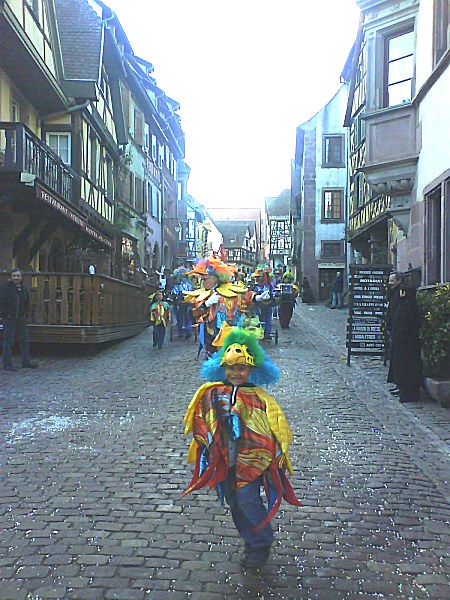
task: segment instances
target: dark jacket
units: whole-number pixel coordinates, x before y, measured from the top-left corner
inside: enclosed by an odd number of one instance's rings
[[[337,277],[336,277],[332,285],[332,291],[335,293],[343,293],[343,277],[341,276]]]
[[[396,308],[392,321],[390,366],[388,377],[388,382],[393,382],[400,388],[419,388],[423,380],[423,367],[421,357],[421,350],[419,334],[422,321],[422,316],[415,299],[398,297]]]
[[[388,306],[386,312],[386,328],[390,333],[392,329],[394,316],[396,312],[400,298],[400,286],[396,286],[396,287],[389,289],[387,294],[388,302]]]
[[[28,291],[23,284],[19,289],[12,281],[10,281],[1,287],[0,292],[0,309],[2,318],[11,318],[18,320],[28,316],[30,307],[30,300]]]

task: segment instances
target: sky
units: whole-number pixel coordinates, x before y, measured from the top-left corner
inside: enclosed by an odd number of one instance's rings
[[[354,0],[104,0],[116,13],[136,55],[153,63],[156,83],[166,94],[180,103],[179,113],[186,143],[186,162],[191,169],[187,192],[206,207],[263,207],[265,197],[276,196],[290,186],[291,161],[294,156],[296,127],[313,117],[334,95],[340,86],[340,75],[357,33],[359,10]]]

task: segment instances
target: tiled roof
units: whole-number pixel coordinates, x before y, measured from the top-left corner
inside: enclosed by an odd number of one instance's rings
[[[289,217],[290,213],[290,190],[284,190],[279,196],[275,197],[266,198],[266,207],[267,213],[269,217]]]
[[[102,39],[102,22],[86,0],[55,0],[55,4],[64,70],[64,79],[69,80],[79,80],[98,81],[101,57]]]

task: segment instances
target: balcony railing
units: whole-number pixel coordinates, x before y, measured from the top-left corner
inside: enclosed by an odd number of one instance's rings
[[[69,273],[24,273],[24,283],[30,293],[30,311],[29,320],[31,340],[41,342],[70,343],[95,343],[127,337],[143,330],[148,324],[149,295],[158,289],[152,285],[140,286],[127,283],[107,276]],[[0,271],[0,286],[8,280],[8,274]]]
[[[52,151],[49,146],[39,138],[27,127],[21,123],[0,122],[0,173],[27,173],[34,175],[52,191],[59,195],[62,199],[74,206],[79,206],[74,194],[74,183],[79,177],[72,169],[62,162],[61,158]]]

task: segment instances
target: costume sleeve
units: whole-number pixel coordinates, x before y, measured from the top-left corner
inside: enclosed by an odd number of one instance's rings
[[[278,464],[280,467],[285,464],[289,472],[292,473],[292,466],[288,451],[290,443],[294,439],[288,422],[281,408],[272,396],[269,395],[266,391],[261,388],[258,388],[258,393],[261,399],[263,399],[266,405],[266,412],[270,428],[280,448],[281,452],[278,458]]]

